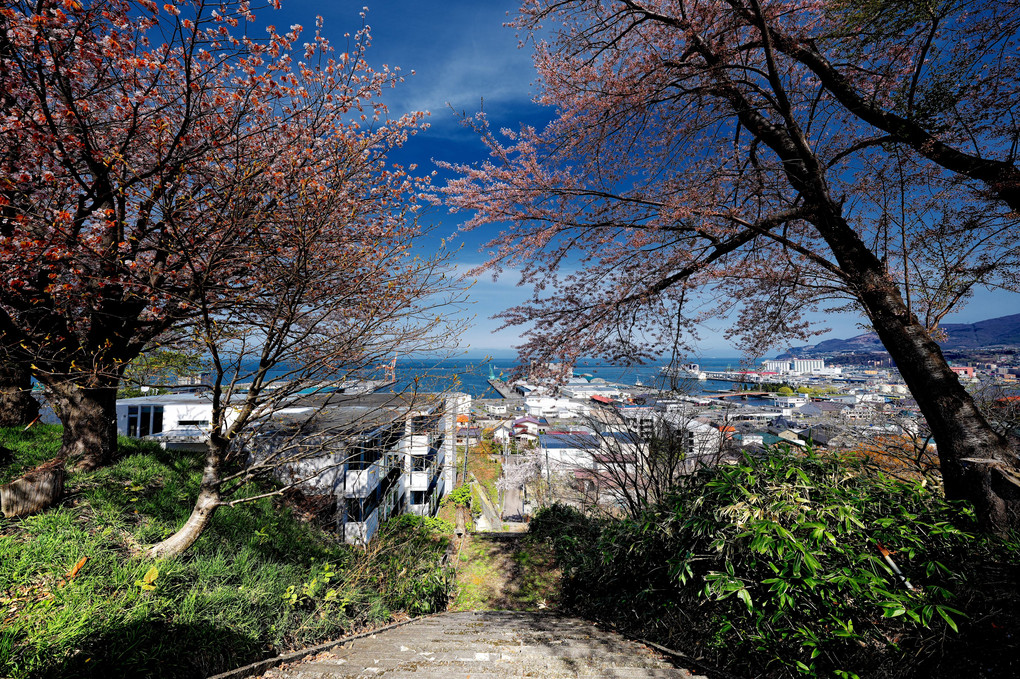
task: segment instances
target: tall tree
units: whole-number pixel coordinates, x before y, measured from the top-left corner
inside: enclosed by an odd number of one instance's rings
[[[520,267],[537,290],[532,301],[503,313],[508,324],[534,324],[522,349],[528,359],[598,353],[613,359],[642,359],[670,349],[683,354],[700,321],[717,316],[737,318],[732,333],[752,354],[810,332],[804,313],[841,304],[863,313],[889,351],[934,432],[948,497],[973,501],[988,524],[1018,526],[1017,458],[1009,443],[989,426],[931,338],[940,319],[979,285],[1016,289],[1020,243],[1017,225],[1017,3],[801,2],[749,0],[531,0],[513,24],[534,47],[540,82],[539,102],[556,107],[556,119],[543,130],[522,129],[504,143],[475,120],[494,157],[481,167],[455,167],[463,175],[446,188],[452,208],[477,211],[466,228],[500,222],[511,224],[493,242],[489,268]]]
[[[212,379],[207,393],[211,411],[202,480],[192,513],[178,531],[149,549],[149,556],[164,557],[182,553],[196,541],[218,510],[301,486],[335,469],[343,473],[350,458],[361,453],[361,436],[387,420],[386,413],[397,416],[399,435],[424,399],[413,390],[391,395],[379,408],[352,403],[342,387],[380,377],[379,366],[395,353],[441,352],[462,330],[447,312],[460,305],[459,281],[448,276],[448,251],[425,256],[413,245],[425,234],[413,217],[414,209],[406,194],[417,186],[404,173],[387,169],[381,149],[349,144],[346,136],[331,139],[340,146],[304,165],[296,177],[274,180],[274,191],[292,194],[287,209],[276,212],[272,229],[262,233],[251,249],[252,265],[244,294],[233,296],[230,310],[204,303],[192,329],[207,358]],[[271,475],[286,480],[258,495],[244,494],[250,480]],[[381,459],[375,470],[391,471]],[[309,180],[320,186],[308,191]]]
[[[418,128],[420,114],[390,120],[374,95],[400,79],[396,72],[372,70],[362,57],[370,37],[365,29],[350,36],[346,52],[334,54],[319,31],[301,47],[301,26],[280,33],[270,25],[261,37],[252,37],[255,17],[247,0],[207,3],[202,0],[158,3],[148,0],[16,0],[0,6],[0,69],[4,86],[0,124],[0,266],[0,332],[7,358],[31,369],[51,397],[64,425],[63,455],[90,469],[109,460],[115,448],[115,393],[124,368],[165,331],[213,307],[225,308],[249,287],[259,251],[294,199],[332,189],[316,164],[322,155],[369,163]]]

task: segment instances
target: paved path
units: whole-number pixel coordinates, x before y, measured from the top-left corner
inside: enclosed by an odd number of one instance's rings
[[[698,679],[686,670],[677,668],[651,649],[577,619],[534,613],[497,612],[464,612],[438,615],[349,642],[339,647],[289,666],[278,667],[263,675],[264,679],[353,679],[357,678],[416,679],[431,677],[446,679],[502,679],[522,677],[557,679],[569,677],[635,679],[657,678]]]
[[[522,494],[520,487],[512,487],[504,491],[504,499],[502,512],[504,519],[511,518],[511,520],[523,521],[524,511]]]

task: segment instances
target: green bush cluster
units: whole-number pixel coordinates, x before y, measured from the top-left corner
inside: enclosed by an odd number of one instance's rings
[[[531,524],[533,533],[552,542],[564,574],[564,603],[574,610],[707,658],[738,673],[771,676],[907,676],[910,670],[936,663],[945,639],[956,635],[979,570],[990,563],[1016,563],[1014,544],[976,535],[972,513],[946,503],[940,494],[920,484],[907,484],[868,474],[857,461],[774,450],[759,458],[745,457],[740,464],[702,470],[660,506],[650,508],[637,520],[594,519],[562,505],[542,511]]]
[[[455,571],[445,560],[454,527],[442,519],[403,514],[387,522],[374,540],[370,553],[372,568],[378,573],[376,583],[385,603],[391,610],[402,610],[414,615],[425,615],[445,610],[454,584]]]
[[[291,608],[315,611],[319,617],[348,620],[370,610],[372,620],[386,619],[392,611],[405,611],[412,615],[423,615],[445,610],[453,582],[454,572],[444,561],[453,527],[441,519],[404,514],[388,521],[374,538],[372,544],[349,563],[342,565],[327,562],[311,573],[311,579],[288,587],[282,598]]]
[[[457,507],[470,507],[472,500],[472,493],[470,484],[465,483],[457,487],[446,496],[443,500],[444,505],[448,504]]]

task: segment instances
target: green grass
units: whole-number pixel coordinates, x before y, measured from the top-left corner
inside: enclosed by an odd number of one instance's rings
[[[501,468],[500,457],[495,454],[495,449],[489,441],[472,447],[468,459],[468,472],[473,475],[485,490],[491,502],[498,507],[498,491],[494,483],[501,477]]]
[[[0,445],[17,452],[13,462],[6,466],[0,466],[0,484],[5,484],[18,477],[34,467],[55,457],[59,451],[61,427],[56,425],[37,425],[25,430],[21,427],[9,428],[0,428]]]
[[[557,598],[560,574],[556,566],[552,548],[542,541],[532,539],[526,534],[503,534],[472,535],[465,542],[458,556],[457,591],[450,609],[459,611],[478,610],[517,610],[530,611],[553,607]]]
[[[203,677],[287,650],[332,638],[390,619],[395,611],[428,612],[444,604],[449,583],[439,562],[447,543],[412,520],[386,532],[365,552],[338,543],[332,536],[298,520],[275,497],[220,510],[198,542],[184,556],[155,562],[139,557],[140,547],[171,535],[189,515],[200,477],[201,461],[196,455],[165,452],[155,446],[122,440],[124,457],[115,464],[88,474],[69,475],[64,502],[46,512],[24,519],[0,519],[0,677]],[[19,468],[35,467],[59,442],[60,428],[34,429],[25,434],[0,429],[0,441],[17,452]],[[142,587],[144,576],[154,564],[159,572],[150,591]],[[84,556],[88,560],[72,580],[65,576]],[[416,574],[413,586],[406,584],[402,569]]]

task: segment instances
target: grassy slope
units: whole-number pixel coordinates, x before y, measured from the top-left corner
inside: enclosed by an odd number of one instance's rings
[[[556,568],[552,548],[548,544],[531,539],[526,533],[473,534],[467,537],[458,554],[457,571],[457,590],[455,599],[451,606],[451,610],[516,610],[531,611],[555,607],[559,585],[560,571]]]
[[[200,459],[121,439],[123,460],[93,473],[69,476],[65,501],[61,505],[35,517],[0,520],[0,677],[148,676],[159,677],[205,676],[291,648],[339,636],[356,628],[386,620],[403,603],[392,565],[374,563],[371,556],[335,542],[330,536],[298,521],[273,498],[220,510],[199,542],[183,557],[158,562],[153,591],[139,586],[153,562],[137,557],[138,547],[170,535],[189,514],[200,476]],[[25,436],[16,430],[0,430],[0,443],[16,451],[27,468],[43,460],[60,428],[46,428]],[[446,548],[443,539],[401,540],[399,545],[414,545],[417,552],[386,560],[404,566],[418,558],[428,571]],[[66,575],[83,556],[88,560],[75,577],[66,583]]]
[[[488,442],[472,446],[468,460],[468,472],[473,475],[485,490],[492,503],[498,507],[498,493],[495,484],[501,475],[501,468],[500,457],[494,454],[494,447]]]

